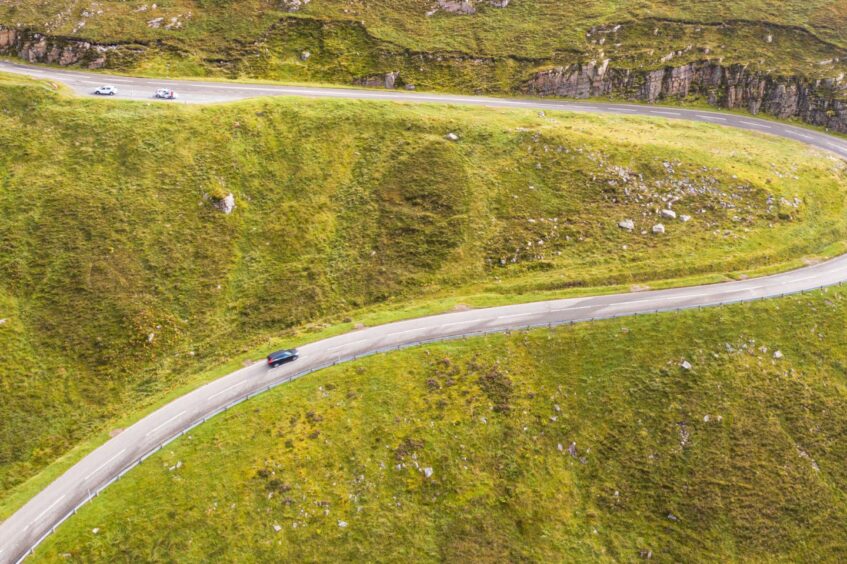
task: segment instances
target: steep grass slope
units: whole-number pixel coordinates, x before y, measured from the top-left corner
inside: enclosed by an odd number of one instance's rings
[[[847,48],[847,10],[839,0],[786,1],[734,0],[728,2],[584,0],[573,2],[554,0],[512,0],[503,8],[488,0],[368,0],[258,0],[211,2],[192,0],[78,2],[74,0],[9,0],[0,7],[0,24],[17,29],[28,29],[59,36],[84,38],[105,43],[132,44],[149,52],[140,67],[151,66],[153,71],[189,74],[212,72],[238,72],[270,78],[342,80],[396,68],[385,68],[393,59],[395,67],[407,55],[428,71],[417,76],[411,63],[403,69],[409,79],[428,86],[503,88],[515,70],[530,71],[533,64],[585,62],[610,58],[613,66],[635,68],[666,65],[670,53],[674,64],[705,58],[743,64],[773,73],[834,77],[845,69],[838,60]],[[479,75],[488,58],[511,62],[498,67],[497,76]],[[305,50],[312,55],[306,62],[300,56]]]
[[[666,562],[765,561],[843,561],[847,555],[847,440],[847,349],[847,291],[839,288],[815,294],[735,306],[625,319],[456,342],[373,357],[323,371],[249,401],[191,432],[145,462],[70,519],[36,553],[36,561],[108,562],[119,561],[184,562],[351,561],[638,561],[645,558]]]
[[[294,337],[304,326],[350,329],[369,312],[389,312],[380,318],[441,310],[462,302],[471,306],[550,297],[612,283],[622,287],[683,276],[712,281],[729,272],[797,266],[803,257],[840,251],[845,237],[845,165],[826,154],[766,136],[653,120],[385,104],[275,99],[212,108],[67,99],[36,83],[6,77],[0,87],[0,277],[0,490],[2,498],[88,436],[112,430],[115,419],[144,408],[187,382],[191,376],[280,336]],[[231,192],[236,206],[229,216],[218,209]],[[663,218],[659,211],[672,206],[678,218]],[[633,219],[633,232],[617,227],[623,219]],[[650,232],[659,221],[666,225],[664,236]]]

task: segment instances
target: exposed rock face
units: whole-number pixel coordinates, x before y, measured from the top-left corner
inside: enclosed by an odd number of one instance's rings
[[[401,74],[397,71],[387,73],[378,75],[373,75],[360,78],[354,81],[354,84],[361,86],[393,89],[401,86],[399,79]]]
[[[770,76],[760,72],[752,71],[741,65],[724,66],[716,62],[704,61],[650,71],[611,68],[607,59],[599,64],[595,62],[558,68],[538,73],[525,84],[524,91],[535,95],[552,95],[577,98],[612,95],[653,103],[667,98],[681,98],[691,95],[704,96],[711,104],[731,109],[742,108],[754,113],[764,112],[782,118],[796,117],[815,125],[824,126],[837,131],[847,132],[847,84],[836,80],[810,80],[799,77]]]
[[[281,8],[282,8],[289,12],[296,12],[303,8],[305,5],[309,4],[310,0],[281,0],[280,4]]]
[[[0,54],[10,54],[15,55],[31,63],[47,63],[65,66],[77,64],[93,69],[101,68],[106,66],[108,53],[113,50],[113,46],[98,45],[85,41],[74,39],[55,37],[49,37],[41,34],[0,27]]]
[[[436,0],[440,9],[450,13],[465,15],[471,15],[477,13],[476,5],[480,0]],[[511,0],[488,0],[488,4],[493,7],[500,8],[506,8],[509,4]]]

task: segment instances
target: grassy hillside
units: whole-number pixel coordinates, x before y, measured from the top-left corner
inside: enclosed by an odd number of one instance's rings
[[[261,100],[226,106],[200,107],[71,99],[19,78],[2,78],[0,96],[0,350],[4,351],[0,374],[0,499],[4,500],[29,479],[87,437],[114,430],[116,419],[147,407],[200,373],[279,337],[303,339],[302,329],[344,331],[359,323],[448,309],[458,304],[473,306],[552,297],[571,292],[621,290],[669,279],[718,280],[728,273],[798,266],[804,258],[841,251],[847,226],[845,164],[820,152],[767,136],[657,120],[336,101]],[[217,208],[231,192],[236,207],[228,216]],[[671,205],[680,218],[660,219],[659,210]],[[624,218],[635,221],[632,233],[617,227]],[[668,232],[654,236],[651,226],[662,221]]]
[[[847,8],[838,0],[787,1],[733,0],[728,2],[583,0],[575,3],[556,0],[513,0],[504,8],[493,7],[488,0],[473,0],[474,15],[453,14],[436,0],[311,0],[241,0],[237,2],[201,2],[194,0],[164,0],[155,4],[142,0],[81,3],[74,0],[10,0],[0,5],[0,24],[107,43],[133,44],[144,53],[115,64],[125,68],[157,74],[222,74],[293,80],[345,82],[372,74],[400,70],[406,82],[429,88],[512,90],[540,66],[610,59],[613,67],[656,68],[670,62],[677,64],[708,58],[729,64],[738,63],[772,73],[834,78],[847,69]],[[305,50],[312,55],[306,61],[301,56]]]
[[[847,410],[846,291],[840,288],[810,295],[707,310],[624,319],[444,344],[373,357],[323,371],[255,398],[191,432],[139,466],[58,529],[36,553],[35,561],[110,562],[118,561],[253,562],[284,561],[637,561],[645,557],[664,562],[766,561],[843,561],[847,556]]]

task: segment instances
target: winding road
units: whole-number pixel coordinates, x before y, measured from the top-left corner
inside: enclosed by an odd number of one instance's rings
[[[300,347],[300,360],[273,370],[261,363],[244,368],[196,389],[153,412],[83,458],[0,525],[0,563],[16,562],[22,559],[76,509],[146,457],[185,432],[244,399],[321,368],[358,357],[430,341],[518,329],[763,299],[839,284],[847,281],[847,255],[829,261],[773,276],[701,286],[595,297],[566,299],[449,313],[362,329]],[[277,86],[271,85],[159,80],[112,76],[0,62],[0,72],[18,73],[66,84],[80,95],[88,96],[97,86],[107,83],[121,89],[118,98],[138,100],[151,99],[154,89],[167,86],[180,93],[180,102],[193,103],[223,102],[259,96],[296,96],[452,104],[639,115],[706,122],[767,133],[800,141],[847,158],[847,141],[815,131],[741,115],[662,107],[606,103],[494,98],[370,90]]]

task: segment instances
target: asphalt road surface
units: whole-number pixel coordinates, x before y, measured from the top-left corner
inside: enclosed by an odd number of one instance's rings
[[[829,261],[773,276],[703,286],[541,302],[443,314],[367,328],[300,347],[300,360],[272,370],[262,363],[241,369],[195,390],[148,415],[82,459],[0,525],[0,563],[15,562],[25,557],[37,544],[77,508],[147,456],[196,425],[248,397],[328,365],[379,352],[430,341],[518,329],[763,299],[847,282],[847,255]],[[149,100],[157,87],[176,89],[182,102],[222,102],[258,96],[277,95],[399,101],[413,103],[442,103],[640,115],[708,122],[791,138],[847,157],[847,144],[841,139],[811,130],[745,116],[704,111],[634,105],[541,100],[521,100],[369,90],[272,86],[248,84],[140,79],[24,66],[0,61],[0,71],[19,73],[67,84],[79,94],[88,96],[98,85],[113,84],[121,90],[118,98]]]

